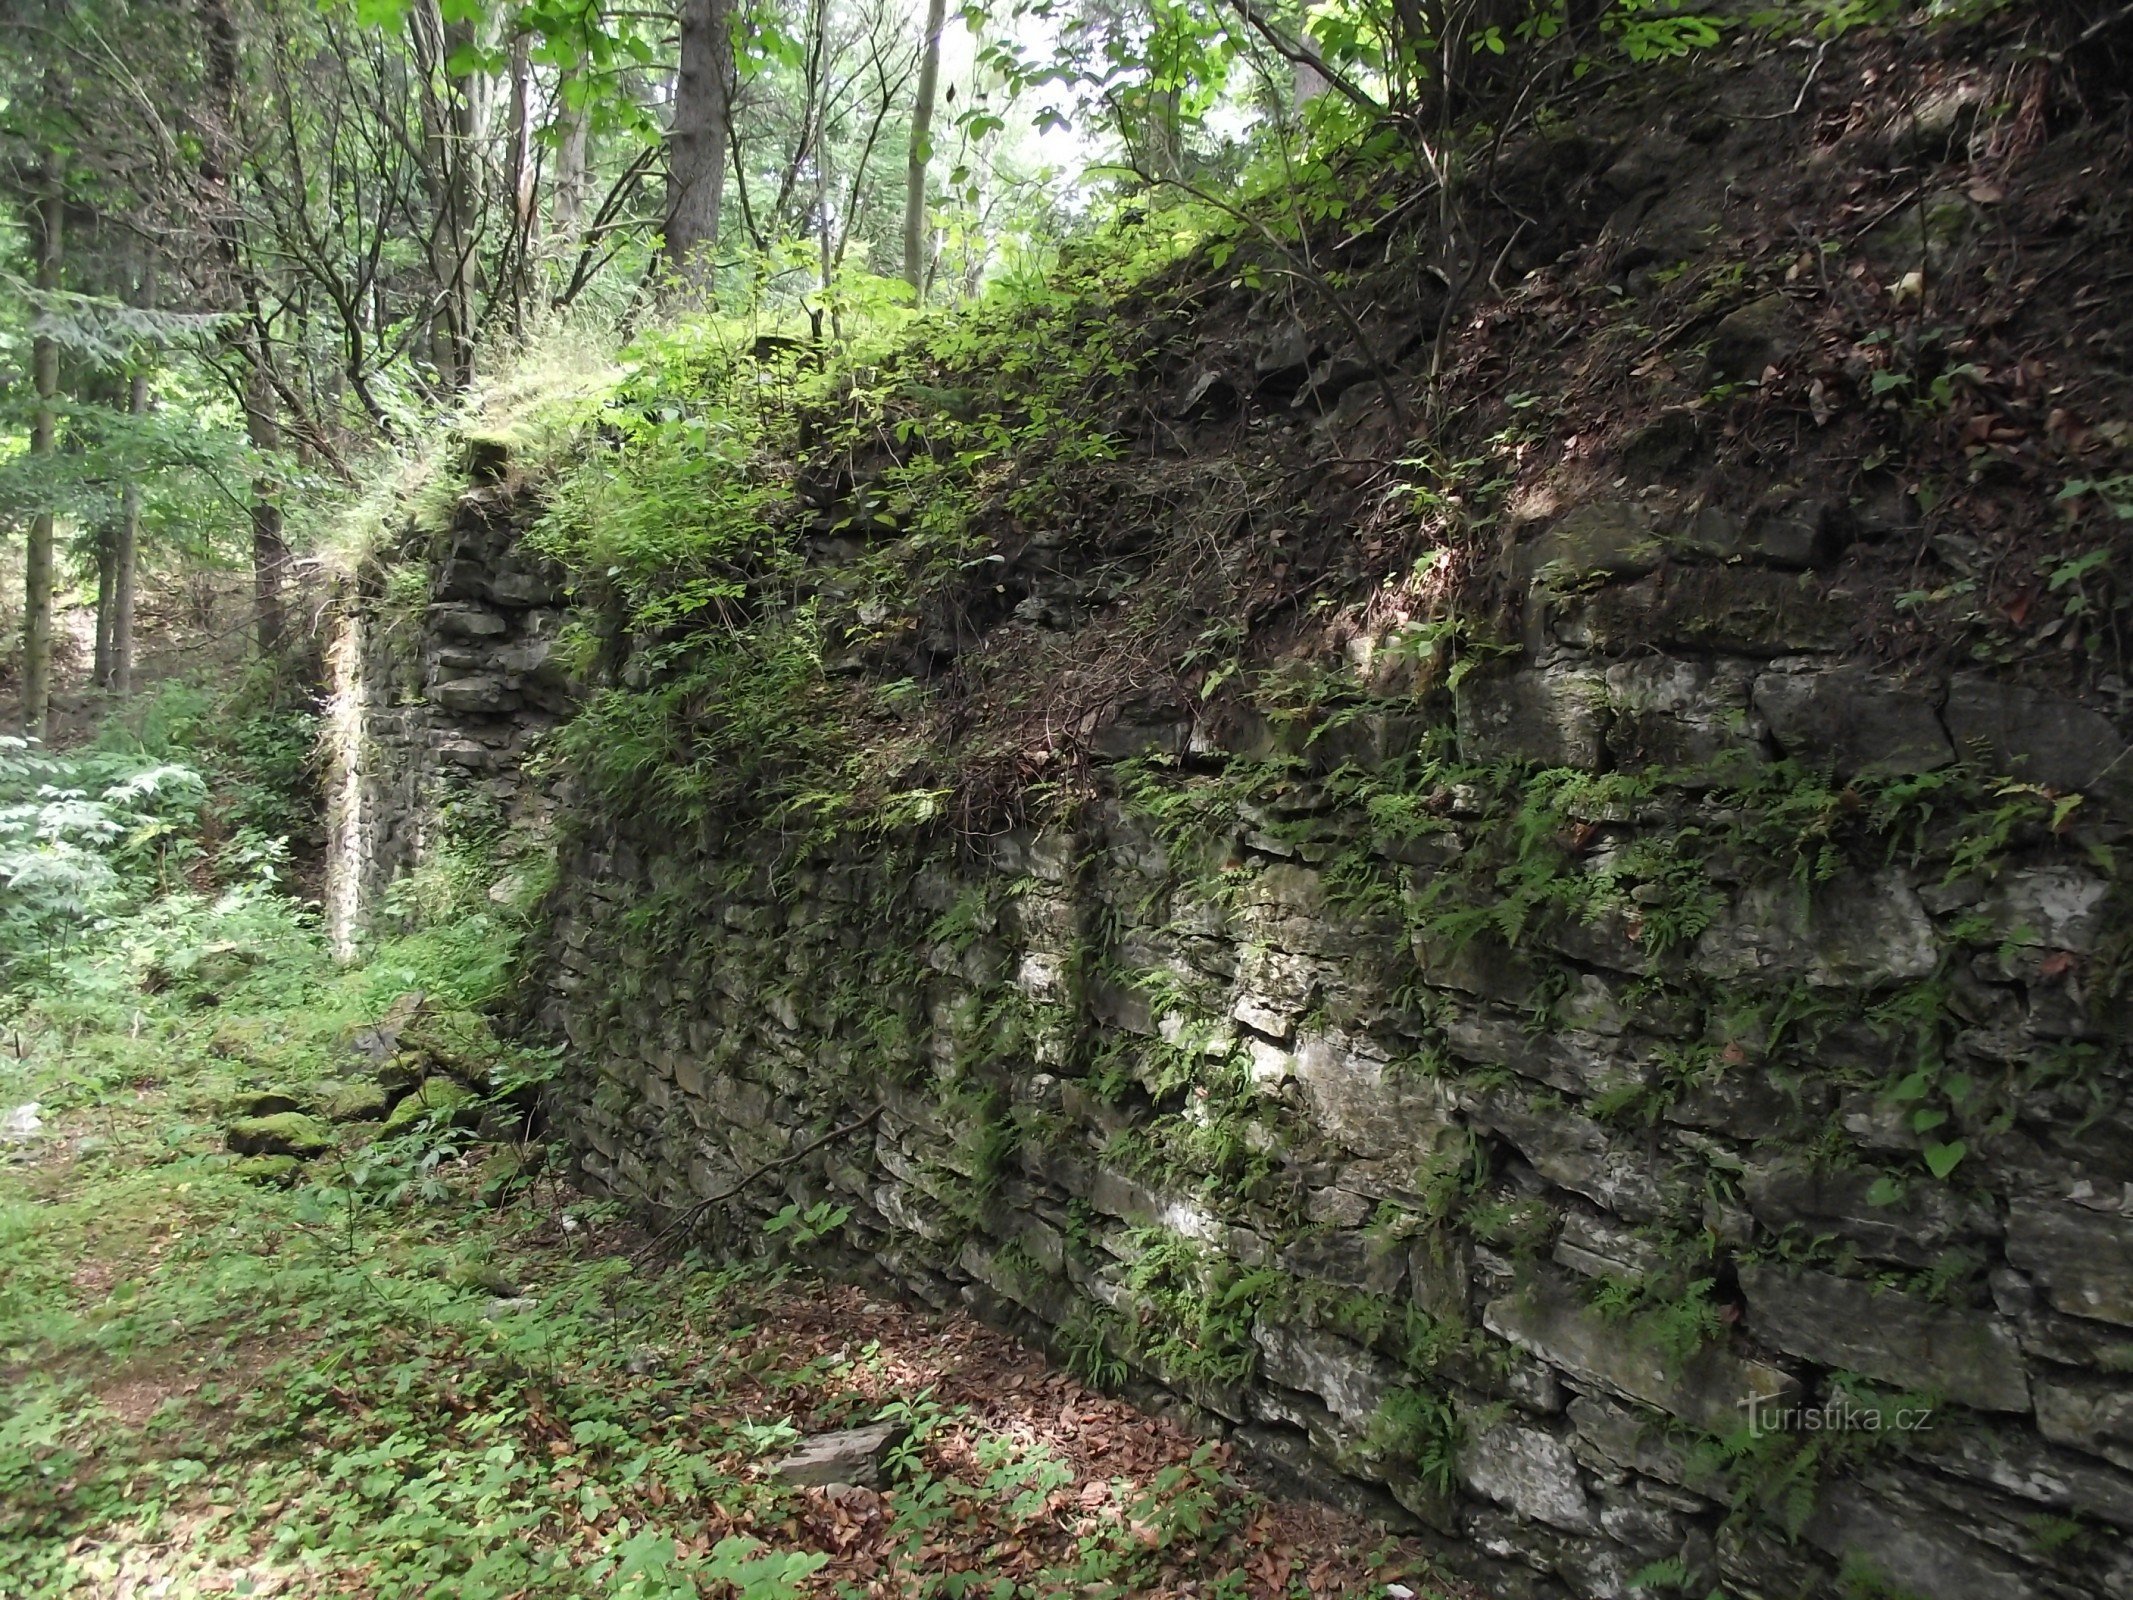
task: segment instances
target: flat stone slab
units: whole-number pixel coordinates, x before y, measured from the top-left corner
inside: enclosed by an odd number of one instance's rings
[[[1744,1266],[1740,1275],[1748,1306],[1747,1331],[1778,1349],[1832,1367],[1850,1370],[1901,1388],[1925,1387],[1983,1411],[2028,1411],[2032,1394],[2013,1327],[1987,1314],[1950,1307],[1829,1274],[1807,1271],[1790,1273],[1762,1265]]]
[[[1654,1407],[1714,1434],[1730,1434],[1745,1423],[1751,1402],[1761,1405],[1781,1404],[1799,1393],[1799,1383],[1780,1369],[1736,1355],[1719,1344],[1699,1349],[1684,1360],[1642,1343],[1621,1323],[1606,1318],[1565,1286],[1540,1283],[1525,1292],[1501,1297],[1486,1306],[1482,1320],[1488,1329],[1575,1377]]]
[[[825,1486],[835,1484],[872,1489],[884,1486],[888,1457],[903,1437],[903,1428],[895,1422],[884,1422],[858,1428],[813,1435],[771,1466],[774,1477],[796,1486]]]
[[[2053,1305],[2063,1312],[2133,1327],[2133,1215],[2095,1212],[2073,1205],[2016,1199],[2010,1208],[2007,1250],[2011,1263],[2040,1280]]]

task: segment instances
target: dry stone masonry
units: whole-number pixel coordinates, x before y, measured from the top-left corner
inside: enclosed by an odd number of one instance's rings
[[[2123,1050],[2126,901],[2109,868],[2133,805],[2122,715],[1984,674],[1906,678],[1852,658],[1849,600],[1815,578],[1828,520],[1813,506],[1744,526],[1647,498],[1580,505],[1523,532],[1525,649],[1446,681],[1441,662],[1366,671],[1308,736],[1265,723],[1218,733],[1158,704],[1120,721],[1097,796],[1060,825],[983,839],[881,838],[795,863],[765,849],[719,860],[628,815],[589,815],[561,795],[559,880],[528,1006],[566,1053],[553,1116],[587,1183],[671,1214],[742,1188],[714,1219],[742,1237],[787,1203],[841,1207],[846,1261],[931,1303],[969,1303],[1102,1380],[1181,1407],[1289,1483],[1425,1533],[1499,1596],[1920,1594],[1938,1600],[2133,1600],[2133,1075]],[[496,504],[474,492],[419,613],[395,622],[377,593],[350,611],[356,759],[338,869],[370,896],[418,850],[440,794],[472,785],[523,807],[514,763],[565,702],[549,661],[558,594],[513,554]]]

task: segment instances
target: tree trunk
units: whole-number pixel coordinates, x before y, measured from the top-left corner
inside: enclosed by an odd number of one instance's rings
[[[505,274],[513,336],[523,336],[526,309],[531,287],[530,269],[539,241],[540,216],[535,189],[537,170],[533,146],[531,30],[520,28],[512,36],[510,56],[507,184],[511,199],[511,231],[499,256]]]
[[[558,90],[557,137],[551,211],[551,229],[554,247],[560,257],[576,247],[583,220],[586,197],[589,120],[583,107],[571,107],[568,98],[575,76],[566,76]]]
[[[259,655],[270,660],[280,654],[286,634],[285,593],[288,559],[277,487],[270,470],[254,480],[250,516],[252,531],[256,633]],[[281,451],[282,441],[274,391],[264,364],[268,354],[255,340],[251,350],[252,364],[244,392],[244,408],[248,440],[261,455],[270,459]]]
[[[418,77],[418,99],[425,155],[420,170],[424,191],[437,216],[427,252],[437,295],[429,329],[430,357],[442,387],[455,393],[471,382],[474,350],[473,165],[480,120],[470,80],[452,78],[445,68],[455,52],[475,42],[472,20],[446,21],[438,0],[409,8],[406,24]]]
[[[142,514],[141,486],[138,478],[130,473],[122,489],[121,512],[112,550],[112,577],[109,687],[120,699],[129,696],[132,689],[138,543]],[[149,387],[146,373],[137,370],[129,380],[129,413],[137,419],[146,417],[149,409]],[[145,288],[143,299],[152,305],[152,285]]]
[[[927,235],[927,178],[940,63],[941,39],[945,24],[945,0],[929,0],[912,123],[910,128],[903,247],[903,271],[917,301],[924,302],[928,266]]]
[[[24,736],[43,739],[47,731],[51,696],[55,512],[48,503],[31,518],[25,552],[24,646],[21,711]],[[32,369],[35,396],[30,451],[49,465],[56,448],[56,402],[58,386],[58,344],[49,332],[39,332],[33,338]],[[35,282],[41,293],[57,291],[64,242],[63,184],[56,165],[48,176],[48,189],[34,207],[38,249]]]
[[[98,531],[95,544],[97,591],[95,607],[95,637],[91,681],[96,690],[106,690],[110,687],[112,672],[112,642],[115,530],[108,526]]]
[[[668,195],[665,222],[665,260],[680,299],[701,303],[710,291],[726,174],[731,77],[730,0],[682,0],[680,55],[668,144]]]

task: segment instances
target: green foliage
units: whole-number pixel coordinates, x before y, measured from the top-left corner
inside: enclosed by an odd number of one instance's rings
[[[17,737],[0,737],[0,972],[19,979],[25,969],[41,969],[91,926],[141,904],[154,889],[170,881],[198,851],[190,833],[208,793],[204,779],[192,768],[135,755],[100,752],[51,753]]]

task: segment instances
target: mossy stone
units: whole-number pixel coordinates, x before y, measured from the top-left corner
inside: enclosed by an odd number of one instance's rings
[[[449,1075],[437,1074],[426,1078],[394,1107],[384,1124],[383,1133],[389,1136],[404,1132],[426,1119],[433,1117],[458,1125],[472,1122],[477,1098],[474,1093]]]
[[[391,1097],[385,1087],[374,1080],[365,1079],[336,1085],[323,1098],[322,1110],[329,1120],[338,1123],[379,1120],[386,1116],[391,1106]]]
[[[241,1118],[231,1123],[227,1130],[227,1146],[237,1154],[250,1156],[273,1155],[307,1158],[335,1149],[336,1138],[331,1126],[315,1117],[292,1110],[278,1113]]]
[[[243,1158],[232,1164],[231,1171],[247,1181],[267,1186],[286,1187],[294,1182],[302,1169],[302,1163],[294,1156],[282,1154],[271,1154]]]
[[[224,1100],[222,1109],[226,1115],[237,1118],[252,1119],[271,1117],[283,1113],[302,1111],[303,1102],[289,1092],[276,1089],[241,1090]]]

